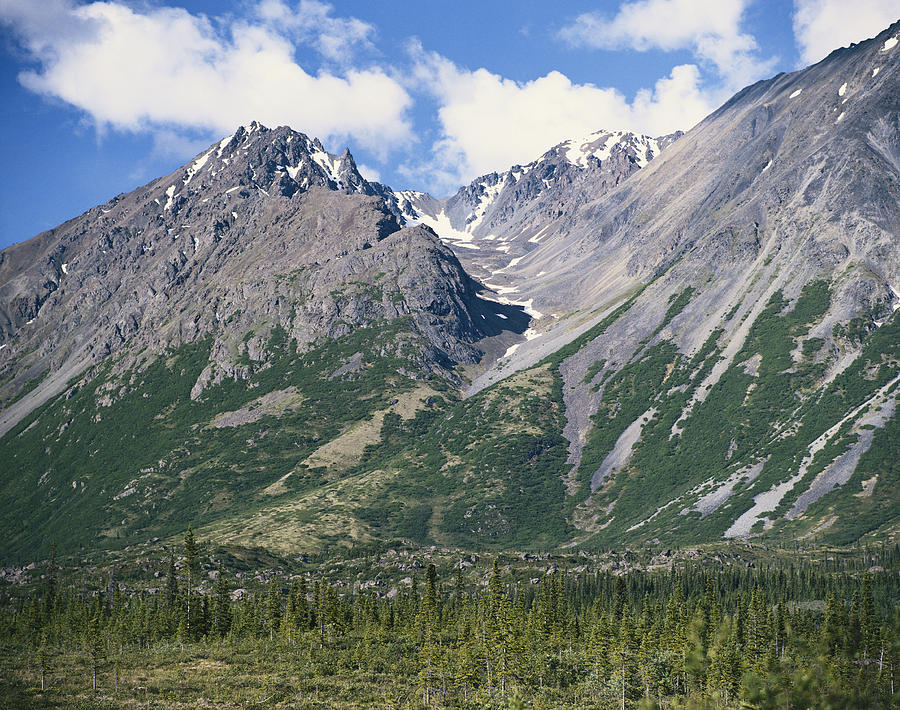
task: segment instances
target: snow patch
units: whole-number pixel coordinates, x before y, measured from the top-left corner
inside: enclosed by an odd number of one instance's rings
[[[493,204],[506,185],[507,177],[505,176],[492,185],[482,181],[481,188],[483,192],[478,198],[478,203],[473,212],[473,218],[466,225],[466,232],[473,232],[480,224],[483,220],[489,206]]]
[[[570,140],[563,144],[566,160],[577,167],[586,167],[588,157],[594,157],[603,162],[610,157],[613,147],[619,143],[625,132],[621,131],[608,132],[599,131],[580,139]]]
[[[507,293],[514,293],[518,291],[518,288],[514,286],[505,286],[494,284],[489,283],[485,283],[485,286],[500,295]]]
[[[527,342],[540,337],[540,333],[529,327],[523,334]],[[523,344],[521,343],[516,343],[508,348],[504,355],[500,359],[508,358],[511,355]]]
[[[533,298],[526,301],[515,301],[508,299],[501,295],[494,296],[491,294],[482,294],[482,298],[506,305],[520,306],[529,315],[536,320],[542,318],[543,314],[533,308]],[[493,286],[490,284],[484,284],[499,294],[505,292],[513,292],[519,290],[514,287],[507,287]]]
[[[797,97],[802,93],[803,89],[802,88],[796,90],[792,93],[790,94],[789,99],[792,99]]]
[[[426,215],[421,215],[418,222],[431,228],[443,241],[451,243],[456,246],[463,246],[478,249],[478,246],[471,244],[474,238],[471,233],[453,228],[446,211],[442,209],[441,212],[433,217]]]
[[[0,346],[0,351],[8,346],[8,344],[3,344],[1,345]]]
[[[842,97],[845,95],[847,88],[847,84],[845,81],[841,86],[838,91],[839,96]]]
[[[175,188],[174,184],[167,189],[165,193],[167,197],[167,201],[163,208],[165,211],[171,208],[173,203]]]
[[[316,150],[310,154],[311,159],[320,166],[331,180],[337,183],[339,187],[343,186],[338,173],[338,167],[340,164],[340,158],[335,158],[325,151]]]
[[[190,183],[195,174],[206,164],[212,152],[212,149],[195,161],[189,169],[187,177],[184,179],[183,183],[185,186]]]
[[[68,274],[68,264],[66,263],[62,263],[61,265],[61,269],[63,274]]]
[[[879,73],[880,69],[880,67],[877,67],[872,70],[872,77],[874,78]]]
[[[222,152],[233,139],[235,134],[232,134],[223,139],[220,142],[218,146],[217,157],[221,157]]]
[[[549,229],[550,225],[548,224],[528,239],[528,242],[533,243],[539,243],[545,234],[545,232]]]
[[[587,167],[589,157],[593,157],[602,162],[608,159],[616,145],[627,144],[634,150],[638,167],[645,167],[652,158],[659,154],[660,150],[657,140],[646,135],[636,136],[624,131],[597,131],[581,139],[567,141],[559,146],[564,150],[566,160],[571,164],[577,167]]]
[[[504,271],[517,265],[524,257],[524,256],[520,257],[517,257],[510,260],[506,267],[502,267],[504,268],[499,271]],[[497,271],[493,273],[498,273]]]
[[[835,122],[835,123],[839,123],[843,118],[845,114],[846,113],[842,111],[839,115]]]
[[[243,186],[237,185],[225,191],[225,194],[230,194],[230,193],[239,189]]]
[[[231,212],[231,213],[234,219],[238,219],[238,216],[236,212],[234,211]]]
[[[885,41],[883,47],[881,51],[887,51],[895,47],[898,43],[898,38],[892,37]]]

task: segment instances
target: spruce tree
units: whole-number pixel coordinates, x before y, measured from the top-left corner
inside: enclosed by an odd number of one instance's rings
[[[281,616],[281,604],[279,583],[274,576],[269,582],[265,608],[266,627],[269,633],[269,640],[274,639],[275,632],[279,628]]]
[[[185,619],[186,637],[191,639],[192,631],[192,614],[193,576],[197,558],[197,548],[191,524],[189,525],[184,539],[183,550],[187,579],[187,583],[185,599],[186,611]]]
[[[227,583],[224,572],[221,565],[218,570],[214,593],[212,620],[212,633],[219,638],[224,638],[229,632],[231,624],[231,601]]]
[[[46,686],[46,674],[48,670],[51,654],[46,630],[42,632],[39,646],[37,652],[37,658],[40,669],[41,681],[41,693],[45,692]]]
[[[166,600],[170,608],[174,608],[178,594],[178,583],[176,569],[175,554],[174,551],[170,554],[169,559],[165,592]]]

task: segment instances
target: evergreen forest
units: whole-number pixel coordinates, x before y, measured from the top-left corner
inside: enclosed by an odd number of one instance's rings
[[[76,560],[57,561],[54,553],[35,570],[33,584],[0,586],[0,706],[13,708],[364,707],[433,708],[898,708],[897,666],[900,659],[900,546],[812,551],[720,548],[704,550],[608,553],[605,564],[582,553],[555,556],[529,553],[481,556],[463,551],[383,545],[288,561],[259,558],[199,542],[189,528],[182,542],[128,568],[79,567]]]

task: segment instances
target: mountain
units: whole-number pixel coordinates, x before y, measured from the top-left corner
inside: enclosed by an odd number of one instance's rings
[[[621,184],[547,226],[537,247],[504,272],[514,282],[507,294],[544,314],[538,335],[518,346],[475,382],[472,392],[537,363],[568,341],[569,352],[559,366],[568,450],[566,481],[573,521],[586,539],[602,544],[743,537],[758,533],[770,539],[820,538],[846,542],[867,533],[896,533],[897,465],[898,305],[900,301],[900,51],[896,47],[900,23],[871,40],[837,51],[815,66],[750,85]]]
[[[298,467],[312,466],[326,454],[309,457],[362,420],[375,433],[357,432],[339,447],[341,460],[352,461],[379,430],[376,421],[399,408],[405,417],[430,404],[438,391],[458,386],[461,371],[525,329],[528,319],[521,309],[480,299],[479,288],[432,231],[424,226],[403,227],[375,188],[360,176],[349,153],[331,156],[315,141],[284,127],[272,131],[254,123],[216,144],[181,169],[0,254],[0,381],[3,478],[0,499],[8,551],[22,550],[44,535],[86,544],[97,535],[118,536],[227,509],[226,501],[266,488]],[[263,447],[246,442],[266,437]]]
[[[423,367],[440,369],[449,362],[476,362],[482,354],[471,344],[502,329],[493,306],[480,306],[473,292],[480,287],[462,272],[451,253],[428,230],[420,227],[402,231],[395,215],[379,197],[388,190],[362,179],[348,150],[340,157],[327,154],[319,142],[284,127],[273,131],[254,123],[218,143],[181,169],[130,194],[120,196],[51,231],[0,252],[0,339],[5,398],[48,369],[50,375],[1,420],[0,431],[6,431],[21,413],[59,392],[66,380],[117,351],[127,342],[157,352],[216,333],[216,358],[210,365],[210,379],[236,374],[235,358],[243,357],[247,348],[229,341],[235,333],[252,327],[260,330],[248,347],[255,348],[268,330],[278,324],[303,346],[320,338],[334,338],[381,319],[392,320],[409,314],[429,346],[421,355]],[[352,283],[368,284],[383,260],[393,261],[380,270],[377,299],[354,292]],[[275,287],[270,277],[284,273],[289,264],[287,286]],[[224,330],[219,324],[228,319],[235,326]],[[291,304],[279,303],[279,293]]]
[[[657,138],[620,131],[600,130],[582,138],[567,140],[551,148],[539,158],[523,166],[516,165],[501,173],[492,173],[479,177],[448,198],[436,199],[426,193],[403,191],[396,193],[399,207],[406,219],[431,226],[456,252],[467,271],[479,278],[489,279],[513,265],[542,241],[545,227],[555,220],[572,213],[582,204],[597,199],[645,165],[682,134],[678,133]]]
[[[685,135],[655,139],[611,131],[560,144],[531,164],[484,176],[446,200],[365,181],[348,153],[335,157],[301,133],[252,124],[211,147],[182,169],[0,254],[0,460],[9,463],[0,482],[0,527],[7,557],[31,556],[55,539],[65,546],[125,546],[128,540],[176,536],[191,523],[207,540],[293,552],[397,537],[423,544],[524,549],[694,544],[741,538],[839,543],[896,537],[900,439],[895,408],[900,366],[900,22],[871,40],[833,53],[817,65],[748,86]]]

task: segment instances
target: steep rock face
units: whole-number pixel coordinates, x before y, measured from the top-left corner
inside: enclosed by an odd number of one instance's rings
[[[653,138],[624,131],[601,130],[582,138],[565,141],[548,150],[539,158],[523,166],[516,165],[503,172],[481,176],[449,198],[437,200],[425,193],[403,192],[398,194],[404,217],[430,225],[456,252],[467,271],[478,277],[494,281],[502,288],[511,286],[506,270],[541,244],[551,225],[566,223],[582,204],[597,199],[654,159],[682,133]]]
[[[531,365],[564,342],[586,332],[580,348],[561,363],[570,450],[569,495],[586,497],[575,516],[578,526],[606,541],[662,538],[667,535],[743,536],[763,532],[812,531],[843,510],[826,528],[841,536],[857,534],[849,512],[856,489],[845,489],[785,523],[788,505],[812,485],[814,471],[850,445],[831,428],[850,412],[842,437],[893,421],[875,413],[893,411],[894,346],[889,343],[900,297],[900,182],[896,154],[900,123],[900,51],[896,46],[899,23],[872,40],[834,53],[815,66],[748,86],[655,159],[599,199],[585,204],[544,232],[539,245],[504,271],[515,283],[515,297],[559,318],[542,320],[542,334],[517,348],[475,383],[473,392],[518,368]],[[896,495],[895,481],[882,475],[879,504]],[[715,497],[714,515],[699,499]],[[779,387],[791,394],[776,405]],[[716,420],[721,436],[706,425]]]
[[[546,298],[586,304],[596,302],[602,293],[583,286],[597,274],[597,264],[610,255],[625,257],[627,277],[646,281],[683,256],[726,268],[745,268],[763,250],[774,230],[816,231],[805,251],[807,261],[827,266],[842,262],[850,255],[875,265],[881,278],[896,286],[900,277],[895,250],[897,199],[897,50],[879,37],[856,47],[837,51],[813,67],[758,83],[744,89],[641,171],[606,197],[583,206],[570,224],[543,239],[543,246],[523,260],[521,268],[552,262],[557,276]],[[559,289],[561,279],[572,287]]]
[[[348,151],[338,158],[323,151],[321,144],[285,127],[273,131],[254,123],[218,143],[183,168],[129,194],[122,195],[49,232],[0,253],[0,373],[7,402],[28,383],[40,379],[40,385],[3,412],[0,431],[5,431],[30,409],[58,392],[69,378],[128,346],[129,353],[156,352],[212,335],[217,344],[197,392],[208,383],[247,373],[235,363],[251,348],[251,358],[265,361],[267,355],[260,345],[275,326],[303,346],[381,322],[408,316],[427,342],[419,357],[423,371],[451,372],[456,363],[476,363],[482,355],[476,342],[509,329],[523,330],[526,316],[511,308],[505,320],[497,316],[498,307],[478,300],[475,285],[453,255],[427,227],[403,228],[376,188],[361,178]]]

